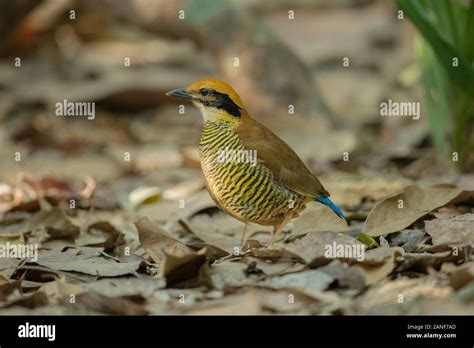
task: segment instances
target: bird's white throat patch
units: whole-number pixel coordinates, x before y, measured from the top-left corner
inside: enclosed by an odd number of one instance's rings
[[[206,106],[198,101],[193,101],[194,105],[198,108],[202,115],[205,122],[219,122],[236,123],[239,121],[235,117],[229,114],[225,111],[214,107]]]

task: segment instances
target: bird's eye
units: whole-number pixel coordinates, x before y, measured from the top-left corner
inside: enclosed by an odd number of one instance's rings
[[[209,90],[206,88],[201,88],[200,90],[200,94],[203,96],[207,96],[209,94]]]

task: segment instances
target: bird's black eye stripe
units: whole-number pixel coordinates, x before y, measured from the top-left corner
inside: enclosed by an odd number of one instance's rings
[[[212,102],[212,106],[214,106],[220,109],[224,110],[230,114],[236,117],[240,117],[241,116],[240,107],[226,94],[215,91],[213,91],[214,101]]]
[[[210,95],[210,98],[204,98],[200,99],[201,103],[206,106],[216,107],[216,108],[224,110],[230,114],[236,117],[241,117],[241,108],[236,104],[234,102],[227,94],[218,92],[214,90],[210,90],[206,88],[201,88],[199,91],[202,96]]]

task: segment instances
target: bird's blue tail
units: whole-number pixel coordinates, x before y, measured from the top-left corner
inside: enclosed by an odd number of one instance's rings
[[[332,210],[341,218],[346,221],[347,221],[343,213],[328,197],[323,196],[319,196],[315,198],[316,201],[323,204],[327,206]]]

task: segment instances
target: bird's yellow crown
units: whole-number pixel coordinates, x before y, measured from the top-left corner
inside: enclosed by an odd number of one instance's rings
[[[185,88],[174,90],[167,93],[167,95],[173,96],[184,99],[190,99],[198,108],[201,112],[205,121],[218,122],[223,122],[235,125],[239,124],[242,114],[246,111],[239,96],[236,92],[230,85],[223,81],[212,78],[203,78],[192,83]]]
[[[229,84],[221,80],[216,79],[208,77],[210,78],[205,78],[197,80],[192,83],[186,87],[186,91],[192,93],[199,92],[200,89],[206,88],[213,91],[229,96],[232,101],[243,110],[244,107],[239,95],[237,93]]]

